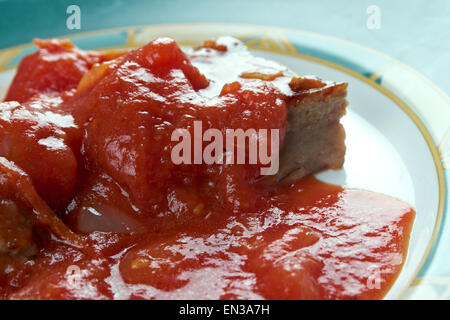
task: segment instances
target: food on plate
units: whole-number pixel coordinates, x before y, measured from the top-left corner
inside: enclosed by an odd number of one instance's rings
[[[343,165],[345,153],[345,132],[340,122],[346,108],[347,84],[326,81],[310,76],[299,76],[280,64],[252,55],[239,40],[223,37],[194,48],[181,49],[172,39],[159,38],[140,48],[128,51],[98,52],[81,50],[66,40],[35,40],[38,50],[23,59],[4,101],[0,105],[0,297],[4,299],[351,299],[382,298],[393,284],[406,258],[409,236],[415,213],[411,206],[394,198],[368,191],[344,188],[319,181],[312,174],[325,169],[339,169]]]

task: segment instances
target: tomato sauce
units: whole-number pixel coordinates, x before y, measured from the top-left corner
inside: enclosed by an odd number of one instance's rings
[[[38,41],[39,51],[23,59],[0,112],[0,157],[16,164],[19,168],[9,166],[0,185],[1,209],[12,227],[21,224],[23,233],[16,234],[19,254],[0,251],[0,297],[7,299],[382,299],[397,278],[406,257],[409,237],[415,213],[408,204],[388,196],[326,184],[310,176],[291,184],[275,183],[261,178],[258,164],[231,165],[213,164],[175,165],[171,160],[171,133],[178,127],[192,131],[194,120],[202,121],[205,128],[279,129],[282,144],[286,130],[287,109],[285,99],[290,93],[289,82],[294,74],[278,64],[251,56],[240,42],[227,38],[184,53],[173,40],[162,38],[130,52],[104,53],[86,52],[65,41]],[[45,215],[56,215],[44,224],[34,212],[32,236],[29,221],[17,219],[36,211],[36,200]],[[33,202],[17,195],[26,191],[33,193]],[[16,185],[18,190],[15,194],[5,191],[9,185]],[[24,249],[31,242],[34,254]]]

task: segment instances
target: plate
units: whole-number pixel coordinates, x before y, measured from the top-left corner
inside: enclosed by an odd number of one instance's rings
[[[347,151],[344,167],[340,170],[323,172],[317,175],[319,179],[349,187],[366,189],[394,196],[411,204],[416,208],[417,214],[412,231],[407,260],[397,280],[385,298],[390,299],[399,298],[408,287],[423,265],[438,233],[448,195],[445,185],[444,167],[450,167],[444,160],[450,156],[450,103],[448,97],[430,81],[409,67],[382,54],[346,41],[303,31],[249,25],[223,24],[169,24],[112,29],[78,34],[69,38],[82,49],[101,49],[132,48],[142,45],[159,36],[171,37],[184,46],[196,45],[204,40],[229,35],[241,39],[255,55],[278,61],[300,75],[316,75],[327,80],[348,82],[348,113],[342,120],[347,133],[346,141]],[[6,91],[21,58],[36,49],[32,44],[0,50],[0,97]]]

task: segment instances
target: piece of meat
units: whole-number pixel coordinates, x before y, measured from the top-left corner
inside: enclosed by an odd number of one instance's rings
[[[322,82],[321,80],[312,78],[295,78],[289,84],[294,93],[287,101],[288,110],[286,136],[280,152],[280,168],[275,178],[277,180],[291,181],[299,179],[308,174],[317,172],[326,169],[340,169],[344,163],[345,149],[345,131],[339,119],[345,114],[347,103],[346,97],[347,89],[347,83]]]
[[[0,156],[0,199],[2,199],[0,210],[2,217],[0,220],[0,242],[6,242],[2,247],[2,253],[13,254],[27,247],[30,241],[30,225],[47,228],[59,239],[75,246],[83,245],[83,241],[64,224],[48,206],[44,200],[38,195],[31,181],[30,177],[13,163]],[[9,239],[13,239],[14,245],[8,245]]]
[[[337,169],[343,166],[345,151],[345,132],[339,121],[345,113],[347,83],[326,82],[314,77],[297,77],[294,72],[275,62],[253,56],[241,41],[230,37],[222,37],[214,41],[208,41],[191,53],[191,60],[195,66],[211,80],[210,86],[203,93],[213,97],[223,85],[232,81],[237,77],[242,81],[251,81],[255,79],[266,81],[273,85],[285,95],[284,99],[288,108],[286,136],[281,148],[279,171],[276,175],[265,178],[272,181],[290,181],[298,179],[306,175],[326,169]]]
[[[13,163],[0,156],[0,287],[5,286],[9,288],[17,286],[16,274],[33,265],[33,260],[38,252],[38,246],[33,235],[35,227],[39,227],[49,230],[54,237],[72,246],[81,248],[84,244],[83,240],[65,225],[39,196],[34,188],[28,175],[19,168]],[[0,291],[0,299],[8,294],[9,289]]]
[[[11,200],[0,200],[0,255],[28,255],[35,252],[35,247],[32,238],[32,224],[31,217],[23,213],[22,210],[17,203]],[[2,269],[0,265],[0,270]]]
[[[294,73],[274,62],[252,56],[244,45],[235,39],[223,39],[218,42],[208,42],[188,56],[170,39],[159,39],[142,48],[113,59],[78,49],[68,42],[48,41],[38,43],[42,48],[29,59],[37,69],[47,68],[49,61],[68,71],[77,67],[76,77],[65,83],[64,72],[58,72],[53,80],[44,86],[38,78],[28,85],[25,69],[20,67],[11,89],[34,88],[32,99],[22,91],[29,101],[24,103],[6,102],[0,105],[0,155],[14,162],[28,174],[40,196],[55,210],[66,205],[74,195],[78,167],[82,167],[87,158],[88,166],[97,167],[104,171],[128,193],[141,210],[157,211],[153,205],[160,202],[169,208],[176,198],[165,184],[173,184],[174,178],[208,174],[215,188],[207,194],[216,194],[222,207],[253,207],[257,197],[251,192],[246,193],[241,190],[250,189],[250,181],[253,177],[245,167],[209,167],[207,171],[202,167],[175,166],[160,159],[169,159],[169,135],[172,128],[188,128],[196,118],[217,128],[249,127],[254,128],[282,128],[283,137],[287,111],[287,136],[282,146],[280,169],[274,180],[293,180],[324,169],[341,167],[345,155],[344,131],[339,121],[345,111],[346,84],[327,83],[315,78],[294,77]],[[87,223],[77,223],[78,229],[86,231],[101,218],[83,214],[89,218]],[[41,92],[50,92],[47,98],[62,100],[45,108],[40,98],[46,96]],[[65,95],[74,95],[72,99],[59,99],[60,91],[70,89]],[[121,211],[114,207],[109,211],[115,219]],[[193,201],[193,209],[201,202],[216,202],[201,199]],[[79,155],[81,136],[83,131],[83,154]],[[52,87],[53,82],[67,85]]]
[[[90,250],[85,245],[84,240],[74,233],[62,222],[37,193],[32,184],[30,177],[13,163],[0,156],[0,289],[0,299],[6,297],[13,289],[22,286],[28,276],[19,276],[34,265],[40,243],[35,235],[35,229],[48,230],[54,239],[67,244],[72,247],[83,248],[82,250]],[[44,234],[39,231],[40,236]]]

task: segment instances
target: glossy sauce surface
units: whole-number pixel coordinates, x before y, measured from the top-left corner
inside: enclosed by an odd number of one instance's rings
[[[292,93],[288,84],[294,74],[278,64],[251,57],[242,45],[229,37],[185,54],[171,39],[158,39],[141,48],[127,53],[104,54],[84,52],[65,43],[40,42],[40,52],[27,58],[7,96],[19,101],[2,103],[0,156],[16,163],[28,176],[37,192],[50,207],[79,237],[75,246],[67,231],[35,227],[33,239],[38,250],[37,254],[14,259],[0,254],[0,296],[4,298],[87,299],[346,299],[382,298],[402,268],[415,211],[402,201],[383,195],[328,185],[309,176],[291,185],[267,183],[259,178],[259,165],[175,165],[170,161],[171,133],[176,128],[193,129],[193,120],[201,120],[205,128],[249,128],[280,129],[282,143],[286,126],[287,111],[285,98]],[[40,72],[21,81],[21,75],[34,65],[52,75],[51,85],[42,84]],[[47,64],[50,59],[72,76],[60,79]],[[9,174],[10,183],[15,183],[18,176]],[[7,202],[12,197],[2,192],[1,197]],[[25,240],[29,241],[31,231],[27,227]],[[26,87],[36,88],[31,97]],[[49,59],[49,51],[57,58]],[[63,239],[57,240],[51,232]]]

